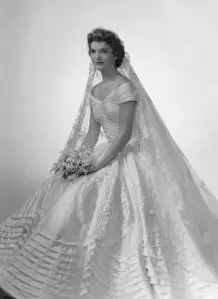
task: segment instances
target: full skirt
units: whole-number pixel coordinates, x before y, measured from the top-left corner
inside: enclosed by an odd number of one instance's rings
[[[152,163],[151,157],[141,153],[139,145],[137,141],[126,145],[123,151],[105,167],[94,173],[80,177],[69,183],[54,174],[45,179],[33,196],[17,212],[6,219],[0,226],[0,287],[7,293],[19,299],[116,299],[218,299],[218,202],[199,178],[190,165],[187,165],[187,176],[184,185],[181,178],[172,178],[169,174],[159,171]],[[99,158],[109,146],[106,142],[96,146],[94,154]]]

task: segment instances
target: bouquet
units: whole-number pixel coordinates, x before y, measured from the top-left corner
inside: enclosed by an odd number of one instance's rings
[[[92,151],[92,147],[85,147],[83,146],[78,149],[68,149],[58,161],[54,163],[50,172],[61,175],[62,178],[68,181],[71,181],[78,177],[82,175],[86,175],[88,170],[87,169],[90,164],[92,156],[91,155]]]

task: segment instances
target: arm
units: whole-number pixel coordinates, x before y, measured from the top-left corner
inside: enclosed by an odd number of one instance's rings
[[[97,171],[98,170],[104,167],[113,159],[117,156],[117,155],[124,147],[129,140],[131,136],[133,121],[134,114],[135,110],[136,101],[127,101],[129,102],[120,103],[120,113],[119,117],[120,129],[119,133],[117,136],[109,146],[107,150],[101,158],[99,162],[98,160],[94,166],[95,167]]]
[[[86,147],[90,146],[94,148],[98,140],[100,131],[100,127],[101,127],[100,123],[97,122],[94,117],[92,107],[90,107],[91,111],[90,117],[89,128],[87,133],[81,145],[82,146]]]
[[[80,146],[88,147],[89,146],[93,148],[96,144],[98,140],[99,136],[100,130],[101,125],[97,122],[96,121],[94,117],[91,105],[90,106],[91,111],[90,115],[89,128],[87,133]],[[64,149],[62,152],[61,156],[59,157],[58,161],[65,160],[69,155],[72,149],[69,143]]]

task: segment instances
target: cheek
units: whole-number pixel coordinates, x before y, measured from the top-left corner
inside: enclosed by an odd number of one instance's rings
[[[113,63],[114,61],[114,59],[112,55],[108,55],[107,57],[107,61],[110,63]]]

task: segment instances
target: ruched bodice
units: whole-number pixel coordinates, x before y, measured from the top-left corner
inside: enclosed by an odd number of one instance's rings
[[[96,121],[100,123],[104,131],[106,137],[109,142],[113,140],[119,131],[119,117],[120,105],[118,104],[128,101],[137,101],[137,93],[129,82],[125,82],[114,90],[103,100],[101,100],[90,94],[90,104],[94,114]]]

